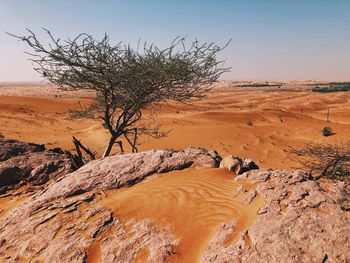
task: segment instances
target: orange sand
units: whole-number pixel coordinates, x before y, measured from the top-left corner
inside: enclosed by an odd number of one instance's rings
[[[172,148],[179,149],[191,146],[198,146],[216,150],[222,155],[233,154],[255,160],[261,167],[274,168],[290,168],[297,165],[284,150],[289,146],[297,146],[307,141],[337,143],[342,143],[348,139],[350,132],[350,115],[348,111],[350,104],[350,92],[343,92],[323,94],[306,91],[296,91],[293,87],[286,91],[267,91],[263,89],[246,89],[223,86],[210,93],[207,99],[195,102],[193,106],[176,103],[170,103],[162,107],[157,117],[156,122],[162,125],[163,129],[171,131],[167,137],[159,139],[143,138],[139,150]],[[64,97],[56,98],[50,93],[43,96],[32,97],[14,96],[0,96],[0,132],[7,138],[46,144],[50,147],[62,147],[70,150],[74,150],[71,140],[72,134],[79,138],[92,149],[105,146],[108,134],[98,120],[70,120],[67,116],[67,111],[72,108],[78,108],[77,102],[84,104],[89,103],[90,99],[79,97]],[[322,136],[321,129],[325,126],[331,126],[336,134],[327,138]],[[327,108],[330,108],[330,122],[326,122]],[[253,126],[247,125],[250,120]]]
[[[142,138],[143,143],[138,150],[174,148],[180,149],[190,146],[197,146],[216,150],[222,155],[232,154],[253,159],[263,168],[292,168],[296,164],[284,150],[289,146],[297,146],[308,141],[327,143],[341,143],[348,140],[350,132],[350,92],[322,94],[310,92],[298,85],[294,84],[285,91],[254,88],[237,88],[220,85],[203,100],[196,102],[191,106],[178,103],[170,103],[161,107],[156,121],[162,125],[165,130],[171,130],[168,136],[162,139]],[[241,205],[242,194],[235,196],[238,184],[233,181],[233,175],[221,169],[188,169],[159,175],[156,179],[141,183],[127,189],[108,191],[107,196],[100,202],[114,211],[115,215],[123,220],[151,218],[160,226],[171,224],[174,233],[179,240],[176,252],[171,258],[172,262],[196,262],[219,225],[237,219],[237,224],[235,233],[227,240],[227,244],[235,242],[239,236],[255,219],[257,209],[265,202],[259,196],[249,205]],[[69,93],[69,97],[61,92],[58,98],[47,86],[39,88],[35,92],[33,88],[12,87],[7,89],[0,87],[0,131],[6,138],[45,144],[49,147],[60,147],[74,151],[71,141],[72,134],[79,138],[93,150],[105,144],[108,134],[97,120],[71,120],[66,116],[69,109],[78,108],[77,101],[87,105],[91,100],[80,94]],[[89,262],[99,262],[99,243],[95,242],[88,252]],[[16,206],[16,200],[8,197],[0,199],[4,213]],[[325,126],[331,126],[336,134],[327,138],[322,136],[321,129]],[[145,249],[136,260],[142,262],[149,252]],[[330,108],[330,122],[326,122],[327,108]],[[255,186],[243,185],[247,188]]]
[[[210,239],[222,223],[228,223],[236,218],[237,222],[235,234],[230,238],[232,242],[238,240],[240,233],[249,227],[256,217],[258,209],[264,204],[263,197],[256,197],[251,204],[247,205],[242,204],[243,194],[236,195],[238,186],[242,185],[246,189],[251,189],[255,186],[235,182],[232,173],[222,169],[196,169],[192,168],[159,175],[156,179],[140,183],[130,188],[109,191],[106,198],[101,202],[104,206],[110,208],[117,217],[125,221],[133,219],[150,219],[160,226],[171,224],[173,233],[179,240],[179,244],[175,249],[176,253],[171,258],[171,262],[198,262]]]
[[[0,218],[5,216],[12,210],[16,208],[27,201],[30,198],[27,196],[7,196],[9,197],[0,198]]]

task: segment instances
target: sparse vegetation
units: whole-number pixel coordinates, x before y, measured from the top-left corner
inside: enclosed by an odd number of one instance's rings
[[[322,131],[323,136],[327,137],[333,135],[334,133],[331,127],[327,126],[323,128]]]
[[[340,146],[334,145],[325,145],[309,143],[305,144],[303,148],[297,149],[290,147],[288,151],[289,152],[297,156],[297,161],[307,170],[316,177],[324,177],[322,176],[332,177],[345,176],[350,175],[350,141]]]
[[[279,87],[283,85],[284,84],[279,84],[263,83],[249,83],[247,84],[241,84],[236,86],[239,87]]]
[[[74,117],[99,118],[110,134],[110,138],[104,150],[103,157],[110,155],[114,145],[118,143],[121,151],[124,151],[121,138],[130,145],[132,152],[137,151],[138,140],[141,135],[147,135],[158,138],[167,134],[159,130],[159,126],[149,127],[143,122],[145,110],[155,113],[155,109],[162,102],[169,100],[184,102],[189,102],[193,99],[202,99],[220,75],[229,69],[222,66],[223,61],[217,60],[217,54],[225,47],[220,47],[213,43],[201,43],[195,40],[188,48],[183,37],[175,39],[168,48],[162,49],[153,44],[149,45],[145,43],[141,49],[133,49],[130,45],[126,45],[121,42],[115,45],[110,44],[107,33],[100,41],[87,34],[83,33],[74,38],[63,41],[54,37],[49,31],[45,30],[51,43],[47,46],[29,29],[27,36],[13,36],[29,45],[32,49],[31,58],[35,70],[52,83],[57,84],[62,90],[80,90],[93,91],[95,95],[94,101],[90,106],[75,113]],[[89,160],[95,159],[97,152],[91,150],[78,139],[73,136],[73,141],[82,164],[88,161],[83,156],[82,150]],[[147,116],[152,118],[152,113]]]
[[[250,119],[247,123],[248,126],[253,126],[253,123]]]
[[[281,123],[285,122],[284,121],[284,119],[282,115],[280,113],[278,116]]]
[[[311,90],[315,92],[325,93],[350,91],[350,82],[332,82],[334,83],[330,83],[327,85],[323,85],[320,87],[321,85],[318,85]]]

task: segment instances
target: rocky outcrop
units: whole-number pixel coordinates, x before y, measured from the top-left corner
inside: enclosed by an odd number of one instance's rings
[[[146,262],[165,262],[172,254],[172,249],[178,242],[171,232],[169,228],[159,228],[149,220],[133,220],[126,222],[121,221],[117,216],[94,201],[102,194],[94,192],[63,199],[57,200],[38,210],[32,210],[30,214],[16,214],[16,218],[11,216],[2,220],[0,216],[0,262],[86,262],[93,259],[114,263],[125,262],[131,262],[146,250],[147,255]]]
[[[198,148],[188,148],[182,151],[149,151],[140,153],[120,154],[91,162],[75,172],[64,176],[50,185],[43,191],[31,197],[29,201],[2,218],[0,212],[0,262],[4,262],[45,260],[45,262],[55,262],[59,258],[61,262],[86,262],[87,258],[97,253],[102,262],[130,262],[144,255],[146,259],[141,262],[164,262],[172,255],[174,246],[179,242],[168,227],[159,228],[155,223],[148,220],[137,221],[133,220],[124,222],[111,212],[97,203],[95,199],[100,199],[104,194],[103,190],[130,186],[157,173],[161,173],[191,167],[218,167],[221,158],[217,153]],[[96,244],[98,252],[92,253]]]
[[[74,172],[61,176],[43,190],[33,195],[22,205],[4,214],[0,213],[0,262],[58,262],[104,262],[167,262],[172,256],[181,240],[173,234],[171,225],[159,224],[148,219],[141,220],[120,218],[118,214],[104,207],[101,201],[106,195],[105,190],[129,187],[157,174],[189,167],[217,167],[222,159],[217,153],[198,148],[189,148],[182,151],[158,150],[138,153],[120,154],[94,161]],[[329,180],[315,180],[302,171],[268,170],[252,170],[239,175],[232,174],[235,181],[240,182],[241,188],[237,188],[237,195],[241,195],[242,204],[254,203],[255,198],[265,198],[265,204],[259,208],[256,220],[244,230],[238,227],[236,219],[221,225],[208,243],[201,257],[201,262],[348,262],[350,258],[349,244],[350,228],[350,190],[344,182]],[[238,234],[238,240],[231,237]]]
[[[179,170],[190,167],[218,167],[222,158],[215,152],[211,152],[200,148],[191,147],[182,151],[164,150],[154,150],[138,153],[129,153],[119,154],[90,162],[75,172],[65,176],[60,180],[52,184],[38,197],[33,205],[39,206],[52,200],[62,197],[68,197],[98,189],[103,190],[127,187],[131,186],[157,173],[162,173],[174,170]]]
[[[256,169],[259,169],[258,165],[253,161],[250,159],[242,159],[236,156],[230,155],[231,156],[224,157],[220,163],[220,168],[224,168],[239,175],[245,172]]]
[[[68,153],[63,152],[59,147],[51,150],[46,150],[44,145],[25,143],[13,140],[0,140],[0,194],[28,183],[35,185],[40,185],[44,184],[51,179],[57,180],[69,173],[73,172],[77,168],[75,165],[73,156]]]
[[[210,242],[202,257],[202,262],[334,262],[350,262],[349,240],[350,232],[350,190],[344,182],[327,180],[315,181],[302,171],[282,171],[254,170],[235,177],[236,181],[247,180],[256,185],[256,193],[263,196],[267,202],[266,206],[260,208],[258,217],[254,224],[243,232],[238,242],[230,245],[225,244],[226,239],[235,231],[235,220],[220,227]]]
[[[30,152],[42,152],[45,150],[45,146],[36,144],[20,142],[15,140],[0,140],[0,162],[6,161],[12,157],[14,157]]]

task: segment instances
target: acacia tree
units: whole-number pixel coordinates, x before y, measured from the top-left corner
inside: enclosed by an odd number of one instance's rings
[[[156,137],[164,135],[157,127],[150,128],[140,123],[145,109],[153,108],[163,101],[170,100],[185,102],[204,97],[206,93],[221,74],[230,69],[223,67],[223,61],[217,60],[217,54],[225,47],[220,47],[213,43],[202,43],[195,41],[186,47],[184,38],[176,38],[167,49],[161,49],[153,44],[149,45],[145,43],[142,48],[133,49],[130,45],[126,45],[121,42],[111,45],[107,33],[100,41],[85,33],[80,34],[74,39],[61,40],[54,37],[48,30],[44,29],[48,36],[50,43],[46,45],[31,31],[27,29],[28,34],[24,36],[11,35],[28,44],[32,50],[29,54],[35,70],[52,83],[56,84],[63,90],[86,90],[94,92],[94,101],[90,106],[80,112],[91,117],[100,118],[104,127],[110,132],[110,138],[104,150],[103,157],[110,155],[113,145],[117,143],[123,152],[123,146],[120,138],[124,137],[127,143],[131,145],[133,153],[137,149],[139,135],[146,134]],[[91,159],[95,159],[96,152],[92,152],[89,148],[83,145],[77,138],[73,137],[73,141],[80,159],[85,162],[82,151]]]

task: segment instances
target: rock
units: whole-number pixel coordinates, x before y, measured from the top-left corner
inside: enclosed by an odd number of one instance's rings
[[[259,169],[259,167],[250,159],[242,159],[238,157],[231,155],[230,156],[224,157],[221,162],[220,165],[221,168],[225,168],[237,174],[238,175],[242,174],[245,172],[255,169]]]
[[[250,226],[245,235],[237,243],[227,246],[223,237],[233,234],[234,228],[227,228],[219,227],[202,256],[201,262],[325,262],[323,258],[327,258],[327,262],[350,262],[349,238],[350,234],[350,213],[347,209],[343,209],[345,203],[350,204],[350,187],[339,181],[326,180],[319,182],[313,181],[308,174],[301,171],[272,170],[253,170],[245,173],[242,177],[235,177],[236,181],[249,179],[252,183],[259,183],[256,192],[265,198],[267,204],[259,209],[256,221]]]
[[[220,158],[217,153],[198,148],[189,148],[182,151],[151,151],[139,153],[120,154],[91,162],[73,173],[62,175],[42,191],[37,193],[26,203],[14,210],[5,217],[0,217],[0,239],[6,239],[5,243],[0,247],[0,262],[23,260],[30,256],[32,261],[56,262],[58,258],[62,262],[86,262],[90,248],[96,240],[100,240],[101,258],[103,262],[130,262],[144,250],[147,250],[148,262],[165,262],[174,252],[174,247],[178,242],[172,233],[170,227],[163,226],[159,228],[156,223],[147,220],[124,222],[110,211],[97,204],[100,195],[104,195],[102,190],[125,187],[129,187],[155,174],[191,167],[218,167]],[[44,169],[39,166],[38,171]]]
[[[5,193],[5,191],[1,191],[1,189],[7,189],[4,187],[9,186],[7,187],[12,186],[17,184],[21,182],[21,180],[29,176],[31,171],[30,167],[18,167],[14,166],[6,167],[6,165],[1,165],[1,162],[0,164],[0,193]]]
[[[247,190],[241,185],[239,186],[238,186],[236,191],[234,195],[235,196],[236,196],[243,193],[247,192]]]
[[[269,208],[268,206],[265,206],[261,207],[258,211],[258,213],[259,215],[267,213]]]
[[[30,257],[32,262],[87,262],[89,258],[89,252],[95,242],[99,242],[99,249],[101,253],[101,262],[132,262],[142,251],[147,250],[147,262],[166,262],[174,252],[174,248],[178,242],[176,238],[172,233],[170,226],[164,226],[160,228],[150,220],[140,220],[122,221],[110,211],[96,203],[95,199],[91,200],[91,192],[78,197],[62,198],[56,201],[55,210],[52,205],[48,204],[51,209],[45,208],[39,212],[30,214],[13,214],[5,219],[0,219],[0,262],[25,261]],[[78,207],[67,212],[65,207]]]
[[[198,148],[189,148],[182,151],[152,151],[130,154],[120,154],[94,161],[74,172],[53,178],[53,182],[43,190],[33,195],[21,206],[0,215],[0,262],[88,262],[92,260],[91,255],[100,255],[100,262],[168,262],[176,251],[176,246],[181,242],[172,232],[171,226],[148,219],[120,219],[116,211],[106,209],[100,199],[105,198],[104,190],[129,187],[155,174],[190,167],[217,167],[220,158],[217,153]],[[301,171],[274,170],[251,170],[235,177],[235,184],[242,180],[249,186],[246,191],[243,187],[237,190],[237,194],[242,196],[245,203],[251,203],[257,195],[266,201],[258,211],[256,220],[242,229],[234,218],[228,223],[220,225],[203,250],[200,262],[324,262],[325,257],[330,262],[348,262],[350,258],[349,244],[350,228],[350,190],[348,185],[343,182],[331,180],[314,181],[309,175]],[[42,166],[32,173],[41,173],[47,169]],[[237,234],[238,242],[231,238]],[[12,160],[13,156],[4,161]]]
[[[0,139],[0,162],[6,161],[7,159],[21,155],[25,153],[32,152],[32,153],[37,152],[41,152],[45,151],[45,146],[43,145],[34,144],[30,143],[25,143],[14,140],[4,140]]]
[[[101,246],[101,256],[102,262],[109,262],[113,263],[126,262],[134,262],[135,257],[136,257],[144,251],[148,252],[147,258],[139,262],[168,262],[168,260],[173,253],[173,249],[177,244],[178,242],[171,232],[170,227],[167,227],[160,230],[149,220],[144,220],[142,221],[129,221],[124,227],[120,228],[113,234],[109,237],[103,240]],[[132,228],[129,233],[125,230],[127,226]]]
[[[254,190],[250,190],[247,194],[247,195],[243,201],[243,204],[250,204],[256,196],[257,194],[258,193]]]
[[[116,188],[129,187],[157,173],[162,173],[174,170],[180,170],[189,167],[218,167],[220,158],[218,154],[213,153],[201,148],[190,147],[182,151],[158,150],[154,150],[137,153],[129,153],[119,154],[90,162],[78,170],[73,173],[63,176],[59,181],[49,185],[45,191],[36,200],[35,205],[38,206],[60,197],[68,197],[84,193],[94,189],[99,189],[104,190]]]
[[[107,212],[106,214],[99,218],[97,222],[94,223],[94,228],[90,231],[89,235],[93,238],[94,238],[99,234],[101,233],[103,228],[113,223],[114,219],[112,214],[111,212]]]
[[[74,163],[74,158],[69,153],[65,153],[61,150],[57,148],[53,150],[46,150],[44,146],[42,145],[26,143],[12,140],[0,140],[0,195],[10,190],[15,189],[24,184],[40,185],[44,184],[51,179],[57,180],[67,174],[73,172],[77,168]]]
[[[220,168],[225,168],[230,171],[235,173],[238,174],[238,172],[242,163],[242,161],[241,159],[237,157],[237,158],[231,155],[232,156],[224,157],[220,164]]]
[[[59,213],[57,212],[49,212],[49,213],[44,215],[44,217],[43,215],[38,223],[38,225],[42,224],[46,222],[54,217]]]

